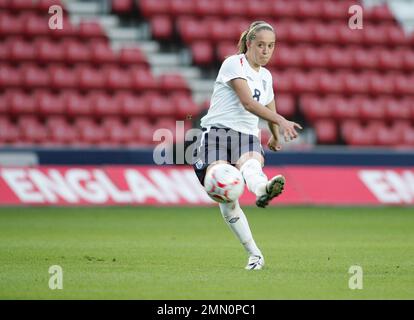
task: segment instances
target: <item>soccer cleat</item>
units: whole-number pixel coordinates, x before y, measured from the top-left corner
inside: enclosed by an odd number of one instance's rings
[[[264,260],[263,256],[253,255],[251,256],[249,256],[248,263],[245,268],[247,270],[261,270],[264,266]]]
[[[258,207],[265,208],[272,199],[278,196],[283,192],[285,183],[285,179],[283,175],[278,175],[274,177],[267,183],[266,188],[266,193],[263,195],[259,196],[256,200],[256,204]]]

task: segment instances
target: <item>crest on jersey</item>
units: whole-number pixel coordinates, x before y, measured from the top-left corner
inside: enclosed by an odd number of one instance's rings
[[[201,159],[199,160],[195,163],[196,168],[200,170],[203,166],[203,163]]]
[[[266,88],[267,84],[265,80],[262,80],[263,88],[265,92],[266,90]]]

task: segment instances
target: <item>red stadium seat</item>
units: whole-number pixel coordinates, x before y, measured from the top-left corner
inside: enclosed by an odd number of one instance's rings
[[[195,11],[195,4],[193,1],[181,0],[170,0],[169,12],[168,13],[174,17],[178,16],[187,15],[192,16]]]
[[[107,138],[107,134],[106,130],[102,127],[97,125],[84,125],[86,126],[79,128],[79,133],[80,139],[84,141],[84,142],[92,145],[101,143],[105,142]]]
[[[280,94],[275,97],[276,108],[277,112],[285,117],[286,117],[290,118],[294,116],[295,112],[295,102],[293,96],[286,94]]]
[[[61,62],[65,62],[65,51],[64,46],[57,42],[50,41],[45,39],[40,39],[35,42],[34,49],[35,47],[36,57],[37,61],[42,63]]]
[[[174,116],[176,119],[183,120],[190,120],[197,117],[199,113],[199,108],[197,104],[192,100],[191,96],[186,94],[178,93],[179,94],[174,94],[170,96],[170,100],[174,110]]]
[[[9,44],[9,56],[11,61],[18,62],[31,61],[35,61],[35,49],[32,42],[21,41],[17,40],[18,41],[14,41]]]
[[[128,126],[133,133],[136,140],[137,141],[144,144],[149,145],[153,144],[153,133],[155,128],[154,127],[147,119],[143,118],[131,118],[128,123]]]
[[[382,94],[393,94],[394,92],[394,79],[392,76],[388,75],[373,74],[370,78],[370,89],[371,93],[375,95]]]
[[[320,92],[325,94],[330,93],[342,93],[344,90],[344,84],[343,75],[339,73],[330,73],[324,72],[326,73],[321,73],[319,79],[319,90]]]
[[[321,1],[317,4],[320,9],[321,13],[321,17],[327,20],[332,20],[336,19],[346,21],[349,19],[348,10],[350,6],[349,2],[344,1],[340,2],[334,1]]]
[[[41,16],[35,14],[33,15],[27,16],[27,17],[24,21],[24,34],[28,37],[32,37],[47,36],[51,33],[51,29],[49,29],[48,22],[48,20]]]
[[[319,44],[333,44],[337,42],[338,40],[338,31],[337,24],[329,23],[330,24],[324,23],[315,23],[315,25],[311,27],[314,29],[312,30],[313,34],[313,42]]]
[[[16,12],[29,11],[35,11],[37,8],[37,3],[31,0],[12,0],[14,1],[9,1],[8,8]]]
[[[78,36],[78,28],[73,25],[68,17],[63,17],[62,25],[62,29],[50,29],[48,35],[53,38],[53,39],[58,40],[64,39],[65,41],[69,39],[75,40]]]
[[[10,59],[9,52],[10,43],[5,41],[2,43],[0,43],[0,62],[7,61]]]
[[[127,71],[129,70],[124,70],[117,67],[109,67],[104,70],[105,79],[106,83],[106,88],[110,90],[123,90],[123,89],[127,90],[131,89],[132,85],[131,77],[129,72]]]
[[[363,127],[359,125],[352,126],[352,130],[348,129],[350,131],[344,136],[344,140],[345,140],[347,144],[354,146],[372,146],[376,144],[376,133],[375,128],[371,126]]]
[[[333,110],[333,118],[338,121],[349,120],[354,120],[359,118],[359,110],[358,105],[350,101],[345,99],[340,96],[333,95],[329,96],[325,99],[325,103],[329,106],[329,108]]]
[[[402,133],[402,139],[405,144],[411,147],[413,147],[414,145],[414,127],[410,127]]]
[[[331,120],[327,119],[323,120],[318,120],[314,125],[316,135],[318,143],[321,144],[331,144],[336,143],[337,139],[337,132],[335,122]]]
[[[235,33],[233,29],[232,30],[233,25],[231,21],[232,20],[224,21],[216,21],[212,20],[206,22],[208,27],[209,32],[208,33],[209,40],[213,42],[228,41],[234,41],[235,39]]]
[[[210,16],[218,16],[222,14],[222,9],[221,5],[222,1],[220,0],[198,0],[196,1],[195,2],[195,6],[194,11],[197,15],[201,17]]]
[[[106,94],[100,93],[96,93],[94,94],[90,94],[89,97],[91,103],[91,107],[95,116],[99,118],[109,116],[119,115],[120,111],[121,110],[117,100],[111,96]]]
[[[102,39],[106,40],[108,38],[107,37],[106,33],[100,24],[99,21],[98,21],[85,20],[81,21],[78,27],[78,35],[83,39],[87,40],[96,39]]]
[[[362,30],[358,30],[361,35],[362,33],[363,43],[367,45],[376,45],[383,46],[387,45],[387,35],[386,33],[387,27],[382,25],[369,25],[365,26],[364,24],[364,28]]]
[[[384,3],[375,6],[365,11],[369,14],[369,18],[374,21],[382,22],[387,21],[394,21],[394,19],[393,15],[388,7],[388,4]]]
[[[385,110],[385,115],[386,119],[399,120],[410,119],[411,115],[410,105],[409,105],[408,101],[392,99],[390,98],[380,98],[382,99],[378,99],[377,103],[383,105]]]
[[[20,35],[23,33],[24,27],[23,22],[19,15],[18,17],[5,12],[0,12],[0,37],[15,35]]]
[[[192,58],[193,62],[198,65],[208,65],[212,63],[213,61],[213,54],[214,56],[213,48],[208,41],[198,41],[191,44],[191,48]]]
[[[370,86],[369,81],[370,75],[366,73],[357,74],[353,73],[346,73],[343,75],[344,83],[344,89],[345,93],[350,94],[368,94],[370,90]]]
[[[275,56],[272,60],[273,60],[272,65],[279,67],[301,67],[303,64],[303,52],[296,47],[284,46],[284,45],[279,48],[276,49]]]
[[[37,109],[41,115],[47,116],[56,115],[63,115],[66,113],[66,109],[65,102],[62,96],[58,95],[45,91],[37,91],[34,96],[36,101]]]
[[[63,5],[61,0],[38,0],[37,3],[37,10],[42,13],[48,12],[49,8],[53,5],[57,5],[61,7],[65,10],[65,6]]]
[[[128,119],[132,117],[148,117],[148,106],[143,98],[132,94],[128,92],[129,93],[121,93],[117,94],[115,99],[119,107],[121,115]]]
[[[40,123],[36,121],[32,121],[34,122],[19,122],[20,136],[21,134],[20,138],[25,142],[30,144],[34,144],[43,143],[47,141],[49,137],[49,135],[48,128]]]
[[[79,134],[78,129],[73,126],[67,124],[65,125],[52,125],[49,127],[50,137],[51,141],[57,144],[63,144],[61,145],[70,144],[75,144],[79,142]]]
[[[384,105],[380,104],[379,104],[374,100],[369,100],[371,99],[357,97],[357,98],[352,99],[353,103],[354,103],[358,106],[359,110],[360,118],[363,120],[381,120],[385,119],[385,110]]]
[[[143,98],[145,102],[148,106],[148,116],[154,119],[156,118],[163,117],[174,117],[175,112],[173,102],[168,99],[160,95],[156,94],[148,94],[143,97]]]
[[[116,54],[112,49],[108,43],[102,42],[93,42],[95,43],[91,43],[91,61],[97,65],[106,64],[115,64],[118,62],[118,58]]]
[[[2,64],[0,64],[0,88],[16,87],[20,87],[22,84],[22,76],[17,68],[13,68],[8,65]]]
[[[148,66],[148,62],[146,57],[144,53],[142,52],[140,48],[136,47],[122,47],[119,53],[119,62],[121,66],[131,67],[132,66]]]
[[[78,76],[78,86],[79,88],[84,90],[99,89],[104,89],[106,84],[105,83],[104,73],[103,70],[98,69],[84,66],[86,67],[79,66],[76,71]]]
[[[68,63],[72,63],[89,62],[91,61],[91,55],[90,48],[88,45],[76,40],[67,40],[64,42],[65,54],[65,59],[66,59]]]
[[[169,73],[171,74],[162,74],[159,78],[160,87],[164,92],[179,91],[186,93],[190,91],[189,87],[186,81],[182,76],[183,75],[176,73],[178,74]]]
[[[313,22],[303,22],[299,23],[294,23],[290,24],[290,27],[288,33],[288,38],[289,42],[298,43],[311,43],[313,40],[313,28],[314,30],[316,24]]]
[[[295,2],[284,0],[282,1],[278,1],[270,2],[271,4],[271,11],[269,11],[269,16],[273,16],[277,18],[291,18],[296,16],[297,12],[297,8]]]
[[[111,4],[112,6],[112,11],[119,14],[132,12],[133,6],[133,0],[112,0]]]
[[[173,22],[172,22],[171,18],[166,15],[159,15],[152,17],[150,21],[151,33],[154,38],[159,39],[169,39],[173,34]],[[186,1],[186,2],[191,3],[190,1]]]
[[[4,118],[0,117],[0,144],[13,144],[17,142],[20,138],[20,132],[17,126],[9,121],[7,118]]]
[[[322,16],[321,7],[321,3],[317,1],[299,1],[297,4],[297,9],[296,16],[300,19],[317,19]]]
[[[128,127],[126,127],[119,125],[115,125],[117,126],[112,126],[107,129],[108,138],[110,142],[114,143],[115,145],[132,143],[135,139],[134,134]]]
[[[49,68],[50,80],[51,87],[55,89],[63,89],[76,88],[78,85],[78,79],[77,75],[75,71],[65,67],[55,66],[50,66]]]
[[[53,128],[53,127],[64,126],[68,126],[69,124],[66,118],[66,116],[62,115],[52,115],[45,118],[45,124],[49,129],[49,130]]]
[[[313,71],[308,73],[301,72],[297,73],[293,76],[292,87],[292,91],[296,93],[313,93],[319,91],[319,82],[318,80],[321,74],[317,71]]]
[[[225,16],[230,17],[240,16],[242,17],[246,16],[247,12],[247,6],[243,4],[241,5],[239,0],[227,0],[222,2],[222,12]]]
[[[402,142],[402,133],[395,127],[388,127],[384,125],[382,128],[376,131],[376,139],[377,145],[384,146],[394,146]]]
[[[403,61],[403,67],[405,71],[407,71],[414,70],[414,51],[413,51],[409,49],[402,50],[402,53],[401,53]]]
[[[186,17],[178,20],[177,24],[177,28],[180,35],[184,43],[189,44],[195,41],[204,40],[209,39],[209,29],[207,23],[204,21],[197,20],[190,18]]]
[[[157,1],[149,0],[138,0],[137,3],[140,11],[144,17],[149,18],[155,15],[164,14],[168,14],[170,9],[168,0],[161,0]]]
[[[157,90],[159,86],[158,83],[157,79],[153,76],[152,72],[146,68],[136,68],[130,69],[131,83],[133,89],[138,91]]]
[[[326,57],[327,60],[326,63],[328,67],[333,69],[346,68],[352,68],[353,64],[353,61],[352,52],[350,49],[346,49],[338,47],[325,47]]]
[[[10,113],[19,116],[23,114],[32,115],[36,113],[36,111],[37,113],[35,99],[34,101],[33,96],[26,94],[20,91],[9,91],[7,92],[9,101]]]
[[[272,73],[274,90],[278,92],[292,92],[293,90],[293,80],[295,76],[299,71],[294,69],[288,69],[284,72],[280,71],[274,72]]]
[[[332,117],[333,110],[330,106],[326,104],[324,100],[317,97],[313,95],[303,95],[301,99],[301,110],[309,122],[313,123],[317,120],[322,119],[328,119]]]
[[[246,16],[252,19],[257,20],[263,20],[269,17],[272,8],[271,3],[267,1],[255,0],[251,0],[246,3],[246,14],[243,16]]]
[[[377,49],[378,59],[378,66],[380,70],[399,70],[403,68],[403,62],[404,64],[402,53],[401,51],[395,50],[379,49],[378,51]]]
[[[361,48],[354,48],[351,52],[353,56],[353,67],[356,69],[376,69],[378,65],[378,58],[374,51],[372,50]]]
[[[28,65],[30,66],[22,67],[22,72],[23,82],[25,87],[30,89],[35,88],[45,88],[49,87],[50,83],[50,79],[49,74],[46,69],[41,68],[33,65],[34,66]]]
[[[216,47],[216,51],[217,59],[220,61],[224,61],[226,57],[233,55],[236,53],[237,53],[237,49],[234,43],[230,42],[220,42]]]
[[[0,119],[2,119],[3,115],[4,115],[8,114],[9,110],[9,105],[8,100],[6,96],[6,94],[0,94]],[[1,122],[0,124],[1,126]]]
[[[337,33],[338,37],[337,42],[342,45],[360,45],[365,44],[365,42],[362,31],[360,30],[356,30],[350,29],[347,23],[342,23],[344,24],[338,24],[336,28],[337,28]],[[364,29],[365,31],[365,25],[364,27],[363,31]]]
[[[80,95],[77,93],[69,93],[64,96],[64,98],[66,103],[66,107],[67,113],[70,117],[87,116],[91,116],[93,113],[92,105],[90,100],[89,97]]]
[[[409,46],[409,37],[406,35],[401,27],[396,25],[388,25],[385,30],[387,39],[387,45],[392,47],[399,46]]]

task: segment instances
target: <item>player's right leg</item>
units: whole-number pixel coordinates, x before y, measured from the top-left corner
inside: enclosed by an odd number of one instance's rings
[[[269,180],[262,170],[264,159],[260,153],[253,151],[254,152],[249,152],[242,155],[237,163],[237,166],[241,172],[246,182],[246,184],[249,190],[256,195],[256,206],[265,208],[272,199],[278,196],[284,191],[285,179],[282,175],[277,175]]]

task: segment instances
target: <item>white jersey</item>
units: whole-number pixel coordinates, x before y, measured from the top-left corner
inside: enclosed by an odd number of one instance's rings
[[[216,126],[221,127],[227,127],[239,132],[258,136],[259,132],[259,118],[255,115],[245,109],[236,93],[230,85],[228,81],[238,78],[246,79],[254,99],[263,105],[269,104],[274,98],[272,75],[266,68],[260,67],[259,71],[255,71],[249,64],[244,54],[240,54],[231,56],[224,60],[217,76],[208,112],[201,120],[201,126],[204,127]]]

